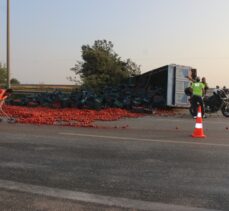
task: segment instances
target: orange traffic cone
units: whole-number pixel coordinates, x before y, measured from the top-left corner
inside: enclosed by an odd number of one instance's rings
[[[207,136],[205,135],[204,134],[203,128],[202,117],[201,106],[198,107],[198,112],[196,122],[194,131],[192,135],[193,138],[204,138]]]

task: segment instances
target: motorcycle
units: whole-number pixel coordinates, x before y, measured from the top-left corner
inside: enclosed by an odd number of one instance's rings
[[[224,117],[229,117],[229,97],[225,92],[224,90],[220,89],[216,91],[218,92],[214,92],[212,96],[206,96],[203,98],[205,113],[209,114],[212,113],[218,112],[220,109]],[[192,100],[192,97],[190,97],[190,103],[191,105],[189,109],[191,115],[194,116],[196,115],[194,111]]]

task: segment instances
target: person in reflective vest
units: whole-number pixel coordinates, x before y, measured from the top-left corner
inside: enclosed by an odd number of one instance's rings
[[[204,86],[204,91],[203,96],[206,96],[208,89],[209,89],[208,84],[205,77],[202,77],[201,82],[204,84],[205,88]]]
[[[204,90],[205,86],[201,81],[200,83],[200,79],[201,78],[197,77],[195,82],[191,85],[193,97],[192,95],[192,107],[193,105],[195,115],[194,118],[196,118],[198,109],[198,105],[202,106],[201,107],[202,112],[202,116],[205,117],[204,111],[203,100]]]
[[[3,100],[7,98],[7,96],[5,96],[6,90],[7,89],[0,89],[0,100]]]
[[[4,101],[12,92],[12,89],[0,89],[0,101]]]

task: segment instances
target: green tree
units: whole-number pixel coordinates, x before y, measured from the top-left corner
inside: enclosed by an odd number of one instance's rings
[[[14,85],[19,85],[20,84],[20,80],[19,82],[16,78],[12,78],[10,81],[11,84]]]
[[[80,82],[76,80],[77,76],[80,76],[81,82],[84,87],[95,89],[97,90],[107,85],[113,85],[118,84],[129,77],[134,76],[140,74],[140,66],[136,65],[134,62],[129,59],[122,61],[118,54],[114,52],[113,47],[114,47],[111,41],[101,40],[96,40],[93,46],[85,45],[82,46],[82,57],[83,61],[78,61],[75,65],[71,70],[75,73],[75,77],[69,79],[73,81]]]
[[[6,86],[7,82],[7,69],[5,65],[2,65],[0,62],[0,85],[5,86]],[[12,83],[10,84],[16,84],[14,85],[19,84],[21,83],[17,80],[18,79],[13,78],[12,78],[10,82]]]

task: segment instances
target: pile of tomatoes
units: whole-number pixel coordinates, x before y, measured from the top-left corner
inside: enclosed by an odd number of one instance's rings
[[[92,123],[97,120],[104,121],[113,121],[125,117],[131,118],[135,118],[141,116],[140,114],[133,113],[123,109],[116,108],[112,108],[104,109],[99,111],[93,110],[78,109],[74,108],[54,109],[43,107],[29,108],[31,107],[24,107],[5,105],[3,109],[6,113],[15,118],[18,123],[32,124],[43,125],[59,125],[79,127],[98,127]]]

